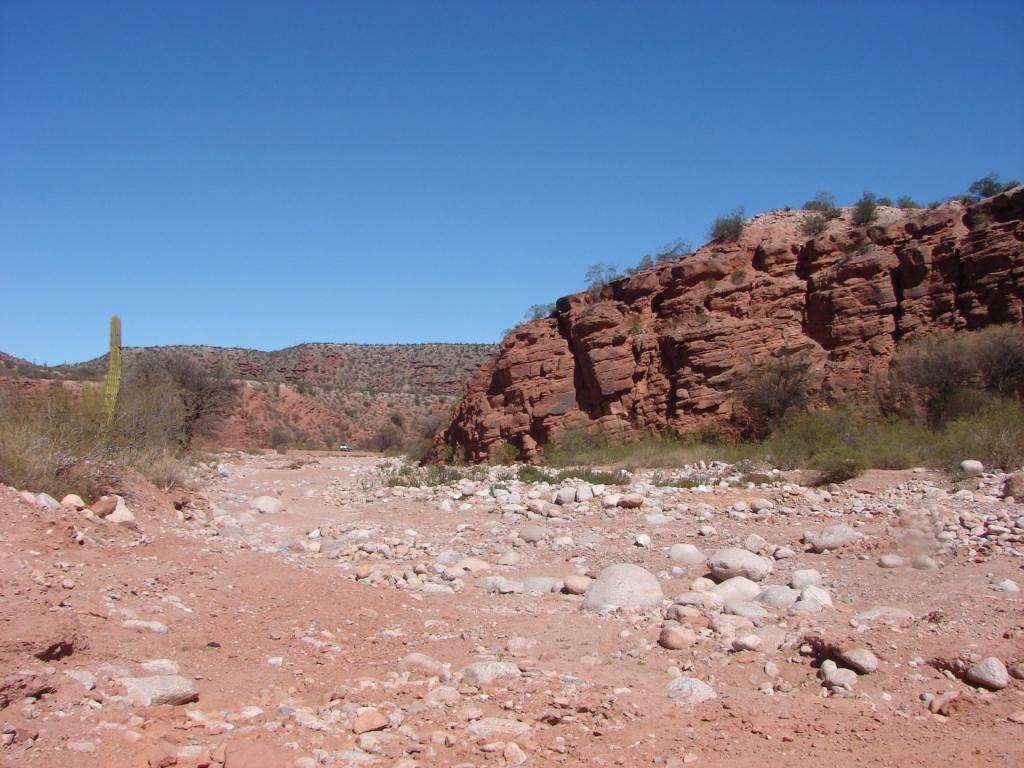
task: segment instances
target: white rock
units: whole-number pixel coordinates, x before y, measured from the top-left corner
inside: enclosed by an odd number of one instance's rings
[[[677,543],[672,546],[669,553],[670,559],[674,562],[685,565],[703,565],[706,561],[705,555],[695,546],[691,544],[681,543]]]
[[[284,511],[285,506],[281,500],[272,496],[263,495],[255,498],[250,503],[251,508],[262,514],[276,514]]]
[[[876,671],[879,666],[879,661],[877,657],[873,652],[866,648],[851,648],[853,649],[843,650],[838,653],[838,658],[846,664],[851,669],[860,674],[869,674]]]
[[[721,598],[724,602],[735,600],[747,601],[755,599],[762,591],[760,586],[755,582],[743,576],[735,576],[714,586],[709,592]]]
[[[960,464],[960,469],[963,474],[970,477],[977,477],[984,473],[984,466],[982,462],[970,459],[965,459]]]
[[[660,607],[664,596],[661,586],[656,577],[647,570],[632,564],[616,564],[605,568],[587,589],[582,606],[583,611],[600,611],[626,609],[646,609]]]
[[[465,684],[476,687],[492,682],[499,679],[520,677],[521,672],[518,666],[509,662],[483,661],[471,664],[463,668],[460,673]]]
[[[153,675],[177,675],[180,671],[179,665],[171,659],[155,659],[153,660],[143,661],[140,665],[143,670]]]
[[[651,539],[649,535],[642,533],[635,536],[634,542],[635,546],[645,548],[649,548],[651,545]]]
[[[477,738],[488,738],[500,735],[517,737],[528,735],[532,728],[526,723],[510,719],[491,717],[486,717],[473,721],[467,728],[467,734]]]
[[[810,544],[814,552],[819,553],[838,549],[856,541],[861,537],[858,533],[848,526],[840,524],[827,527],[817,533],[806,532],[803,539]]]
[[[123,678],[118,681],[120,685],[124,687],[129,700],[133,703],[140,706],[179,705],[196,701],[199,697],[199,693],[193,682],[183,677],[171,675],[162,675],[158,676],[133,678]]]
[[[122,627],[142,632],[149,632],[157,634],[166,634],[168,630],[167,626],[160,622],[156,621],[150,621],[130,619],[122,622]]]
[[[772,562],[749,551],[737,548],[728,548],[715,552],[708,560],[708,566],[713,576],[721,581],[737,576],[742,576],[753,581],[761,581],[772,571]]]
[[[690,706],[699,704],[703,702],[717,698],[715,690],[706,683],[698,679],[683,676],[679,676],[668,684],[668,695],[673,702],[679,705]]]
[[[990,657],[978,662],[969,668],[965,675],[965,679],[972,684],[981,687],[991,690],[1000,690],[1009,686],[1009,679],[1008,672],[1004,664],[998,658]]]
[[[807,586],[820,586],[822,582],[822,576],[816,569],[801,569],[793,572],[790,581],[790,585],[793,589],[800,590]]]

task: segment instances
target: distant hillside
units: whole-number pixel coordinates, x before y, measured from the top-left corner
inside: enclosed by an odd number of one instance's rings
[[[185,354],[210,365],[222,365],[231,377],[259,382],[298,383],[302,382],[320,387],[353,392],[378,392],[432,395],[453,395],[461,393],[463,384],[478,367],[496,353],[497,345],[475,344],[439,344],[368,345],[354,344],[308,343],[276,351],[267,351],[206,346],[181,346],[125,348],[124,355],[127,363],[137,356],[160,352]],[[18,376],[70,380],[100,379],[106,369],[106,356],[80,363],[50,367],[40,366],[0,353],[0,373]]]
[[[373,345],[310,343],[272,352],[205,346],[183,346],[124,348],[126,369],[142,356],[163,353],[184,354],[210,366],[223,366],[228,375],[243,382],[237,407],[222,426],[215,442],[224,447],[336,447],[342,440],[364,448],[385,450],[428,440],[447,419],[451,407],[474,371],[496,353],[496,345],[454,344]],[[105,356],[81,363],[47,368],[0,352],[0,383],[6,381],[20,391],[31,391],[49,382],[72,382],[103,379],[107,365]]]

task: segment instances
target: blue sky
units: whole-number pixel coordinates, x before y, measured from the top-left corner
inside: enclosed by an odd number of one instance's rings
[[[750,213],[801,203],[823,188],[847,205],[866,189],[894,197],[907,193],[924,202],[954,195],[988,171],[1024,178],[1024,2],[771,3],[609,2],[66,2],[0,2],[0,350],[49,364],[85,359],[104,352],[108,316],[121,313],[126,345],[202,343],[271,349],[305,341],[369,342],[496,341],[531,306],[580,289],[587,266],[601,261],[627,266],[670,240],[703,243],[710,220],[740,204]]]

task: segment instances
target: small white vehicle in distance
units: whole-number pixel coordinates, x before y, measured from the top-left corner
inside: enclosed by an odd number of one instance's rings
[[[347,443],[341,443],[338,450],[344,452],[348,452],[352,450],[351,446]]]

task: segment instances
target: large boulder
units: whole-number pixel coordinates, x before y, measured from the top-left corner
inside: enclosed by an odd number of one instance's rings
[[[582,606],[582,610],[594,612],[610,610],[647,609],[660,607],[664,596],[660,583],[653,574],[641,567],[631,564],[617,564],[605,568],[587,589]]]
[[[708,560],[708,567],[714,577],[720,581],[739,576],[755,581],[762,581],[772,571],[772,564],[770,560],[743,549],[737,548],[727,548],[715,552]]]

